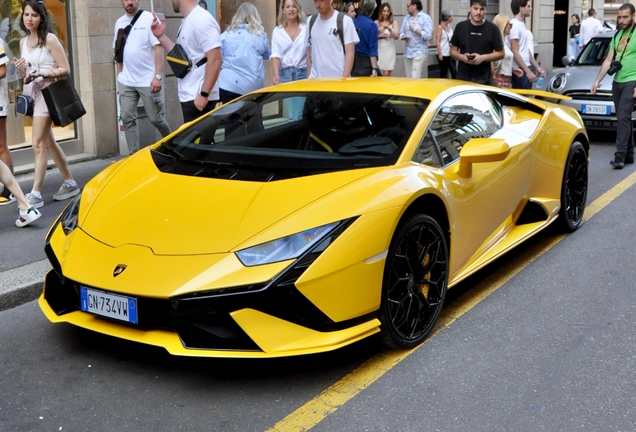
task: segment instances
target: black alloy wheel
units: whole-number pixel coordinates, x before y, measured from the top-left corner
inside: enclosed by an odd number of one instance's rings
[[[434,327],[442,308],[447,289],[448,273],[448,249],[445,235],[439,224],[430,216],[423,214],[414,214],[400,224],[391,242],[385,266],[380,314],[382,341],[391,348],[410,348],[422,343]]]
[[[588,160],[586,151],[582,144],[578,142],[574,142],[570,148],[564,171],[561,194],[561,206],[559,214],[560,225],[565,232],[572,232],[578,229],[582,222],[586,202],[588,187]]]

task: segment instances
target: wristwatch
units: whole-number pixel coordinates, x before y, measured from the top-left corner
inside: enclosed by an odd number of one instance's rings
[[[161,74],[157,74],[156,76],[155,74],[155,79],[160,80],[162,80],[162,76]]]
[[[205,97],[209,97],[209,92],[206,92],[202,90],[201,89],[200,94],[201,96]]]

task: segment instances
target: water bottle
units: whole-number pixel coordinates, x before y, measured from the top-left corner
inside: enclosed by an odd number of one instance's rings
[[[539,90],[542,87],[543,81],[544,80],[542,76],[540,75],[539,75],[536,82],[536,86]]]

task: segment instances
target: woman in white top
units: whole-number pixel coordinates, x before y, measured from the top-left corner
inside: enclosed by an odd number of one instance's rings
[[[285,0],[281,5],[278,18],[278,26],[274,28],[272,36],[272,52],[271,56],[273,69],[273,83],[278,84],[307,78],[307,62],[306,25],[307,18],[298,0]],[[285,112],[290,122],[302,119],[304,103],[304,97],[291,97],[283,101]]]
[[[453,35],[453,30],[451,24],[453,17],[453,12],[449,10],[443,10],[441,14],[441,22],[438,26],[436,32],[436,43],[437,53],[440,69],[440,78],[447,78],[449,70],[452,79],[456,79],[456,73],[455,60],[450,57],[450,41]]]
[[[396,52],[395,41],[399,35],[399,27],[397,22],[393,17],[392,9],[389,3],[383,3],[380,8],[379,19],[375,21],[378,26],[378,67],[382,70],[383,76],[390,76],[395,67]]]
[[[305,43],[306,24],[307,18],[300,5],[298,0],[285,0],[281,5],[278,18],[278,26],[274,28],[272,35],[272,42],[271,55],[273,70],[273,83],[278,84],[303,79],[307,77],[306,64],[307,45]]]
[[[25,196],[32,207],[39,208],[45,205],[40,192],[47,167],[47,149],[63,177],[64,181],[57,193],[53,195],[53,200],[65,200],[78,194],[80,190],[70,172],[66,158],[63,151],[55,140],[53,135],[51,118],[41,90],[52,83],[53,79],[68,76],[70,72],[69,64],[61,43],[55,35],[48,32],[49,26],[48,17],[44,4],[34,0],[26,0],[22,5],[22,18],[20,22],[20,28],[28,35],[20,40],[21,58],[14,58],[14,63],[19,72],[25,76],[23,93],[31,96],[34,100],[34,110],[32,122],[32,145],[35,156],[35,176],[32,191]]]
[[[497,62],[492,62],[491,65],[496,86],[502,88],[511,88],[511,84],[512,74],[514,73],[519,77],[523,75],[523,71],[518,68],[513,68],[512,64],[513,54],[510,47],[509,33],[512,26],[508,16],[501,14],[499,14],[494,17],[493,22],[500,30],[504,44],[504,50],[505,54],[504,58]]]

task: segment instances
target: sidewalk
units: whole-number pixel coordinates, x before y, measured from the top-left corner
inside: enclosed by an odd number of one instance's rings
[[[40,210],[43,216],[32,225],[22,228],[18,228],[14,225],[18,210],[17,204],[0,207],[0,311],[15,307],[35,299],[41,294],[44,277],[51,267],[44,253],[44,240],[48,230],[68,203],[68,201],[52,201],[52,195],[57,191],[63,179],[56,167],[47,171],[42,192],[46,204]],[[98,173],[122,157],[117,156],[104,159],[89,159],[85,157],[76,162],[69,158],[71,172],[81,188],[93,177]],[[25,194],[32,188],[33,172],[16,176]]]

